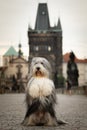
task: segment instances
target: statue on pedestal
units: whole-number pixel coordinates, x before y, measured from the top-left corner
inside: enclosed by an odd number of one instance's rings
[[[75,55],[72,51],[69,56],[69,60],[67,66],[67,80],[70,80],[72,84],[72,86],[78,86],[78,80],[79,74],[78,70],[77,65],[75,62]]]

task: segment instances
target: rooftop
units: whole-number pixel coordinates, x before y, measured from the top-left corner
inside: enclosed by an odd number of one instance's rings
[[[13,46],[11,46],[4,55],[5,56],[18,56],[18,52],[15,50]]]
[[[69,57],[70,53],[67,53],[63,55],[63,62],[68,62],[69,61]],[[80,59],[76,57],[75,60],[76,63],[87,63],[87,59]]]

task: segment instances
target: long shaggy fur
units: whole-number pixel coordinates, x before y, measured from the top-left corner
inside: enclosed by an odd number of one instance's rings
[[[26,90],[26,99],[27,109],[25,117],[23,123],[23,125],[31,126],[38,125],[52,126],[56,126],[57,124],[57,119],[56,119],[54,107],[56,103],[56,98],[55,87],[53,82],[50,78],[51,74],[51,69],[52,71],[50,64],[45,58],[37,57],[35,58],[33,58],[30,68],[29,79]]]

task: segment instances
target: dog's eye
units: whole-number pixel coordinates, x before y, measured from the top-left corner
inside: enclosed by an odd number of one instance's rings
[[[40,63],[43,65],[43,62]]]
[[[35,63],[35,65],[37,64],[39,63]]]

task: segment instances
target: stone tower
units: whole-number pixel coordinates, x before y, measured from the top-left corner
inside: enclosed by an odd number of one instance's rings
[[[29,48],[30,52],[29,57],[29,63],[31,63],[32,58],[35,57],[39,56],[47,58],[51,64],[53,72],[53,77],[55,74],[60,75],[62,74],[62,29],[60,19],[58,19],[58,24],[53,27],[50,26],[50,23],[48,10],[47,3],[39,3],[37,13],[36,19],[35,28],[33,29],[29,27],[28,32],[28,36],[29,40],[28,45],[29,43]]]

